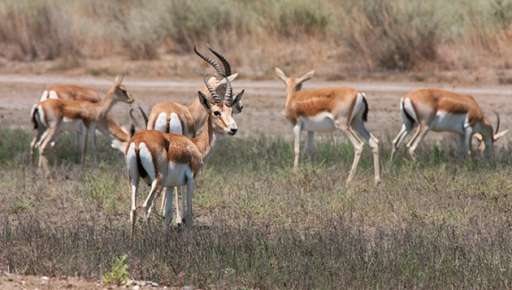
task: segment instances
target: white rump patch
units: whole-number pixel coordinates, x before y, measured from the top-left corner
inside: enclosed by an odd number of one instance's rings
[[[155,167],[151,153],[145,143],[140,143],[139,146],[139,157],[141,161],[142,165],[148,174],[149,177],[151,181],[155,180],[156,176]]]
[[[39,115],[39,118],[40,122],[43,126],[48,127],[48,125],[46,121],[45,114],[44,110],[41,105],[38,105],[37,107],[38,111],[37,111]]]
[[[135,148],[135,143],[131,143],[126,153],[126,157],[125,158],[128,171],[130,178],[135,178],[138,176],[137,159]]]
[[[356,118],[362,118],[364,112],[366,108],[365,107],[364,99],[365,95],[364,93],[357,93],[356,100],[352,113],[352,120]]]
[[[172,133],[176,134],[183,135],[183,131],[182,124],[177,114],[173,112],[173,113],[170,114],[169,127],[169,132]]]
[[[316,115],[307,117],[302,116],[302,117],[298,118],[302,125],[302,129],[308,131],[312,131],[327,132],[332,131],[336,129],[334,117],[331,113],[327,112],[322,112]]]
[[[416,123],[419,123],[418,118],[414,109],[414,107],[411,100],[408,98],[404,98],[402,103],[404,104],[400,106],[414,119]]]
[[[153,129],[156,130],[163,132],[166,132],[167,130],[167,114],[162,112],[162,113],[159,114],[157,118]]]

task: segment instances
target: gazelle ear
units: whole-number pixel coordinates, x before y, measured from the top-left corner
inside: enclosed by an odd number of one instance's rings
[[[508,133],[509,130],[507,129],[495,134],[494,137],[494,141],[496,141],[501,138]]]
[[[310,79],[314,76],[315,71],[313,70],[305,74],[299,78],[297,80],[297,85],[299,85],[306,81]]]
[[[207,110],[210,110],[211,107],[207,96],[200,91],[198,91],[198,94],[200,102]]]
[[[243,108],[243,103],[242,105],[241,99],[245,91],[246,90],[242,90],[241,92],[237,94],[237,95],[233,101],[232,105],[233,111],[233,113],[237,114],[241,113]]]
[[[122,82],[124,78],[124,75],[117,75],[114,81],[114,83],[116,86],[121,85]]]
[[[227,83],[226,79],[230,82],[234,81],[238,76],[238,73],[234,73],[232,74],[226,78],[224,78],[220,81],[218,82],[216,86],[219,87],[217,86],[223,85]]]
[[[286,84],[288,79],[288,75],[287,77],[286,75],[280,68],[276,67],[275,68],[275,72],[278,77]]]

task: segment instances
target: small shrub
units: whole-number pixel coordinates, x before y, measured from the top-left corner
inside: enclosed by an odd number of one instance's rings
[[[126,284],[129,278],[128,265],[128,255],[123,255],[116,258],[115,259],[112,265],[111,271],[104,274],[103,277],[103,283],[109,285],[121,285]]]

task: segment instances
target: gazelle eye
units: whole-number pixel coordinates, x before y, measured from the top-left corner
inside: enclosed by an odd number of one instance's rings
[[[222,116],[220,115],[222,114],[218,111],[214,111],[214,115],[218,117]]]

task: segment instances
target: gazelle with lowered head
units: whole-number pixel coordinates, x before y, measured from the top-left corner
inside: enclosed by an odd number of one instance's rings
[[[276,75],[283,81],[286,86],[287,95],[284,113],[286,117],[293,125],[294,141],[294,169],[298,169],[300,152],[300,136],[302,131],[307,131],[306,150],[311,154],[314,149],[314,132],[331,132],[340,129],[349,139],[354,147],[354,160],[347,180],[348,184],[354,177],[365,143],[369,144],[373,152],[375,183],[380,183],[379,140],[367,130],[364,124],[366,122],[369,109],[365,94],[354,89],[344,87],[301,90],[303,83],[312,78],[314,71],[309,72],[298,78],[288,77],[280,68],[275,68]]]
[[[81,137],[81,163],[84,163],[87,144],[86,140],[89,130],[93,132],[97,129],[101,131],[108,136],[112,136],[118,139],[127,141],[129,137],[128,133],[119,126],[108,115],[112,107],[116,102],[133,103],[134,99],[130,95],[122,84],[122,77],[118,76],[115,80],[113,85],[99,102],[94,103],[87,101],[80,100],[50,99],[40,102],[32,109],[31,117],[34,127],[37,131],[35,136],[31,143],[31,152],[32,156],[37,148],[39,152],[39,166],[48,172],[47,160],[45,156],[45,150],[49,143],[56,139],[61,131],[63,125],[68,124],[78,123],[86,128],[85,133]]]
[[[101,95],[97,90],[90,88],[82,86],[69,84],[56,84],[47,86],[40,97],[39,102],[44,101],[48,99],[56,99],[73,100],[86,101],[96,103],[101,100]],[[77,144],[80,148],[80,141],[81,137],[85,132],[86,128],[80,123],[77,128],[72,128],[73,130],[77,129]],[[92,132],[92,139],[93,151],[96,152],[96,132]],[[55,145],[53,141],[50,145],[53,147]],[[35,103],[34,107],[38,105]]]
[[[147,129],[183,135],[190,137],[195,137],[206,122],[209,112],[197,97],[187,106],[171,101],[161,102],[152,107],[147,123]],[[204,85],[201,89],[204,94],[211,90],[220,95],[225,95],[227,86],[227,82],[231,82],[236,79],[239,73],[232,73],[231,65],[223,55],[209,47],[209,50],[220,61],[218,62],[202,54],[194,46],[194,52],[203,60],[215,69],[217,76],[208,77]],[[233,114],[241,113],[243,107],[241,100],[244,91],[234,97],[230,94],[226,95],[223,101],[223,106],[217,106],[218,110],[213,112],[219,118],[225,122],[230,129],[229,134],[234,135],[238,128],[232,117]],[[181,215],[178,204],[179,195],[176,187],[174,197],[175,198],[177,221],[181,223]],[[162,201],[161,209],[163,212],[165,206],[166,200],[171,197],[170,189],[166,188]]]
[[[190,226],[192,222],[192,195],[194,188],[194,179],[203,164],[203,160],[215,143],[215,135],[234,135],[231,125],[234,121],[231,115],[222,116],[217,113],[223,111],[226,99],[232,98],[232,89],[228,80],[225,95],[221,98],[205,80],[211,98],[199,91],[198,94],[200,102],[207,112],[207,119],[194,138],[190,138],[185,136],[153,130],[140,131],[135,134],[126,145],[125,154],[131,188],[131,212],[130,216],[132,227],[132,234],[134,230],[137,212],[137,191],[140,178],[144,179],[151,187],[149,194],[142,206],[146,220],[149,216],[150,209],[155,197],[165,188],[166,190],[180,186],[187,186],[186,197],[182,200],[186,203],[185,220],[185,224]],[[172,198],[167,199],[164,215],[168,225],[172,220]]]
[[[495,131],[473,96],[455,93],[447,90],[433,88],[413,90],[400,100],[400,112],[403,124],[401,130],[393,141],[391,160],[393,159],[396,152],[405,139],[413,130],[416,126],[416,131],[411,139],[407,143],[408,152],[412,159],[415,159],[415,151],[421,142],[429,131],[442,132],[451,132],[459,135],[459,148],[464,156],[471,154],[471,142],[473,137],[480,141],[479,148],[487,158],[493,154],[493,144],[499,139],[506,134],[508,130],[498,132],[500,120],[499,114],[497,112],[497,126]]]

